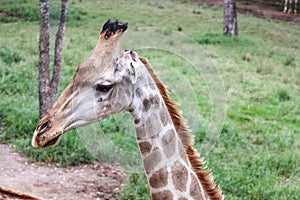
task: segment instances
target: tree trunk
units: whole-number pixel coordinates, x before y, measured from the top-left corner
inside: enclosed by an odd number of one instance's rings
[[[58,92],[58,88],[60,84],[60,78],[62,62],[62,51],[63,39],[65,31],[66,20],[68,7],[68,0],[62,0],[61,11],[61,15],[59,27],[56,35],[55,48],[54,62],[54,66],[51,83],[50,85],[52,91],[51,104],[53,104],[57,93]]]
[[[56,34],[54,58],[54,64],[51,81],[50,79],[49,60],[49,50],[50,46],[49,33],[49,13],[48,0],[40,0],[40,8],[41,16],[40,27],[39,50],[40,54],[39,55],[39,91],[40,113],[40,119],[47,114],[53,103],[59,87],[62,62],[62,51],[63,39],[65,31],[66,20],[68,7],[68,0],[62,0],[61,9],[61,13],[60,22],[58,30]]]
[[[224,0],[224,25],[223,34],[229,36],[237,36],[238,34],[237,16],[236,11],[236,1],[234,0]]]
[[[40,8],[41,16],[40,27],[39,48],[39,91],[40,113],[40,118],[41,118],[46,114],[49,109],[51,105],[50,89],[49,80],[49,47],[50,43],[49,38],[49,14],[48,1],[46,0],[41,0],[40,3]]]

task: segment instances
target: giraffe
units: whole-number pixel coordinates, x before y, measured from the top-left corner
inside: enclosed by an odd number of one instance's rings
[[[293,12],[292,9],[293,0],[285,0],[284,9],[284,11],[282,12],[290,14]],[[295,2],[294,7],[294,14],[297,14],[297,1],[299,0],[294,0],[294,4]],[[288,7],[288,3],[289,5],[289,10]]]
[[[136,132],[137,141],[152,200],[167,199],[176,199],[180,200],[223,199],[223,196],[219,188],[215,186],[211,172],[200,168],[204,163],[199,157],[198,153],[191,145],[193,141],[183,120],[173,101],[169,98],[165,87],[154,73],[147,59],[139,57],[135,51],[122,51],[120,44],[120,37],[127,28],[127,24],[118,21],[112,22],[108,20],[103,27],[97,45],[89,58],[80,64],[71,82],[51,108],[46,116],[41,119],[37,126],[32,139],[32,146],[36,148],[46,147],[57,144],[61,135],[65,132],[103,119],[115,113],[127,111],[133,116]]]

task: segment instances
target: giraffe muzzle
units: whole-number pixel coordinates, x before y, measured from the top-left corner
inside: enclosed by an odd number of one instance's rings
[[[59,131],[55,131],[54,133],[52,129],[51,131],[52,126],[52,122],[48,119],[42,119],[37,127],[35,131],[34,136],[32,139],[32,146],[36,148],[39,148],[46,147],[54,145],[59,141],[61,134],[61,132]]]

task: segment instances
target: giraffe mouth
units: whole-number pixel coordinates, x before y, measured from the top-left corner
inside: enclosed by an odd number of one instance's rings
[[[49,141],[43,145],[43,147],[47,147],[52,146],[58,143],[60,139],[60,135],[61,137],[60,133],[59,135]]]

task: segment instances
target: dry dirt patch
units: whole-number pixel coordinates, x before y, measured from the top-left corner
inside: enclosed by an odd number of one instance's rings
[[[89,199],[115,199],[115,195],[119,190],[124,176],[124,173],[115,166],[110,166],[105,164],[101,164],[97,162],[91,165],[84,165],[60,168],[35,163],[31,164],[25,161],[27,160],[19,154],[11,151],[7,145],[0,145],[0,186],[7,188],[34,195],[43,199],[76,200]],[[0,199],[12,199],[12,198],[0,192]]]

